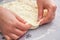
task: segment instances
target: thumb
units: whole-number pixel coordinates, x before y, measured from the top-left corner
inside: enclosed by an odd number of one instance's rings
[[[43,7],[42,3],[39,2],[41,1],[37,1],[38,9],[38,22],[43,16]]]

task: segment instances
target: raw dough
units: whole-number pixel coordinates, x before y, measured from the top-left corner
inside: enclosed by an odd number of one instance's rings
[[[35,0],[16,0],[11,2],[10,2],[0,5],[1,6],[6,8],[12,11],[18,15],[19,16],[30,24],[33,26],[29,29],[34,29],[38,27],[39,25],[38,21],[37,23],[38,16],[38,12],[37,1]]]

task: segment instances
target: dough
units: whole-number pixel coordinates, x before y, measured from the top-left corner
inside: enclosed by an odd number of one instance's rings
[[[26,22],[32,25],[33,26],[29,29],[34,29],[38,27],[40,23],[37,22],[38,18],[38,10],[37,1],[35,0],[17,0],[13,1],[0,5],[1,6],[6,8],[12,11],[18,15],[19,16],[26,21],[28,21]]]

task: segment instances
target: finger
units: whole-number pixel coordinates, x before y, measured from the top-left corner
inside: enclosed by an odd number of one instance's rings
[[[15,27],[21,30],[27,31],[26,30],[30,29],[31,25],[29,24],[24,24],[18,21],[17,22],[17,23]]]
[[[15,40],[19,38],[20,37],[12,33],[8,33],[10,34],[6,34],[13,40]]]
[[[51,15],[52,16],[50,12],[47,12],[46,16],[41,19],[40,23],[41,25],[47,23],[50,19]]]
[[[4,36],[6,39],[7,40],[11,40],[11,39],[8,35],[4,35]]]
[[[39,1],[37,1],[38,7],[38,22],[43,16],[43,5],[39,3],[41,2]]]
[[[26,21],[16,14],[14,12],[14,14],[17,19],[18,20],[23,23],[24,23],[25,25]]]
[[[15,40],[19,38],[20,37],[10,32],[8,33],[3,33],[3,34],[5,38],[11,40],[9,39],[13,40],[14,39]]]
[[[13,34],[17,34],[16,35],[21,37],[23,35],[28,31],[22,31],[17,28],[14,28],[12,32]]]

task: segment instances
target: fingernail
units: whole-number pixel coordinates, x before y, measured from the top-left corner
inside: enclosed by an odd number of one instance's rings
[[[30,27],[28,28],[32,27],[32,25],[28,23],[26,23],[24,24]]]
[[[41,19],[41,21],[40,19],[38,23],[41,25],[43,24],[41,23],[43,19]]]
[[[46,17],[48,10],[46,9],[44,9],[43,13],[43,17]]]

